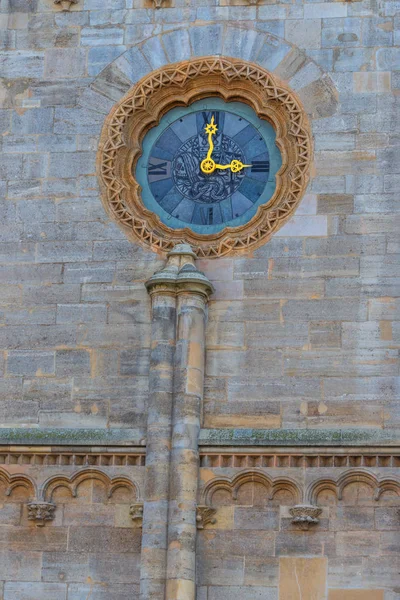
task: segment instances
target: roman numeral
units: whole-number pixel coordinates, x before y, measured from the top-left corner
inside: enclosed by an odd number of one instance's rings
[[[162,163],[154,164],[149,164],[148,167],[148,171],[149,175],[158,176],[163,175],[167,175],[167,162],[160,162]]]
[[[217,126],[219,129],[220,121],[220,115],[219,111],[203,111],[202,114],[204,122],[204,126],[205,126],[211,122],[212,116],[214,116],[214,122]]]
[[[268,172],[269,170],[269,161],[253,161],[252,164],[251,172]]]
[[[210,207],[201,210],[203,224],[208,225],[213,224],[214,216],[214,208]]]

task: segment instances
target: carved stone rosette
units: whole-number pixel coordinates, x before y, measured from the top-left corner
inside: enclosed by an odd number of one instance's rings
[[[216,520],[214,516],[212,516],[216,513],[216,509],[210,507],[206,505],[198,505],[196,512],[196,522],[198,530],[204,529],[204,526],[208,524],[215,524]]]
[[[316,506],[308,505],[297,505],[289,509],[289,511],[292,516],[292,523],[297,525],[303,530],[308,530],[311,525],[316,525],[320,522],[318,517],[322,514],[322,509]]]
[[[141,79],[114,107],[107,118],[102,131],[98,157],[98,170],[104,206],[108,213],[121,227],[129,238],[157,252],[168,253],[175,245],[183,242],[190,244],[198,257],[215,258],[257,247],[268,240],[291,216],[299,204],[307,186],[312,153],[312,140],[308,118],[297,96],[274,75],[254,63],[227,57],[212,56],[194,59],[162,67]],[[218,97],[227,102],[238,101],[249,105],[260,118],[269,122],[276,130],[276,144],[281,153],[282,165],[276,177],[276,188],[273,196],[267,204],[261,205],[252,219],[239,227],[227,227],[216,233],[204,235],[194,232],[189,228],[173,229],[162,222],[158,215],[146,208],[142,202],[140,187],[134,176],[136,165],[141,153],[142,141],[149,130],[158,124],[161,117],[176,106],[188,106],[201,98]]]
[[[27,504],[28,512],[28,520],[35,521],[36,525],[40,527],[44,526],[46,521],[50,521],[54,519],[56,506],[55,504],[48,502],[33,501]]]
[[[138,525],[138,527],[142,527],[143,516],[143,512],[144,508],[143,503],[135,503],[130,506],[129,513],[131,517],[132,521]]]

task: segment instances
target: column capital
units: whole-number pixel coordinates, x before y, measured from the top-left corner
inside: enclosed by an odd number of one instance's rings
[[[171,293],[176,295],[180,293],[193,293],[202,295],[207,300],[214,290],[213,286],[206,276],[202,272],[198,270],[195,264],[196,256],[189,244],[178,244],[169,252],[166,265],[159,271],[150,277],[145,284],[147,290],[150,295],[159,294]]]

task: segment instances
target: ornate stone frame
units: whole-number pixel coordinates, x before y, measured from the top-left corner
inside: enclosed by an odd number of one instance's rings
[[[295,94],[273,75],[255,64],[239,59],[213,56],[195,59],[165,66],[144,77],[114,106],[106,120],[102,131],[98,156],[98,172],[101,184],[102,200],[107,212],[124,230],[129,238],[158,252],[167,253],[178,243],[189,243],[199,257],[215,258],[257,247],[267,241],[275,231],[283,225],[297,208],[308,183],[312,151],[311,131],[307,116]],[[250,105],[259,117],[271,123],[276,131],[276,143],[282,155],[282,166],[278,173],[276,190],[268,205],[260,206],[255,216],[246,224],[236,228],[227,227],[217,234],[200,235],[187,228],[176,230],[164,225],[157,215],[145,208],[141,200],[140,187],[133,175],[136,163],[141,154],[141,144],[148,130],[157,124],[165,113],[177,106],[188,106],[195,101],[214,95],[228,101],[240,101]]]

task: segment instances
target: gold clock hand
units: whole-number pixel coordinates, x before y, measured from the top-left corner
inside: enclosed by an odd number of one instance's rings
[[[215,168],[217,169],[221,169],[225,170],[230,168],[233,173],[240,172],[243,168],[247,168],[253,166],[251,165],[247,165],[238,160],[232,160],[230,164],[226,165],[222,165],[215,163]]]
[[[215,163],[211,157],[214,149],[213,136],[217,133],[218,129],[214,121],[214,116],[213,116],[210,123],[205,126],[205,131],[208,135],[208,141],[209,147],[206,158],[202,161],[200,167],[203,173],[210,174],[215,170]]]

